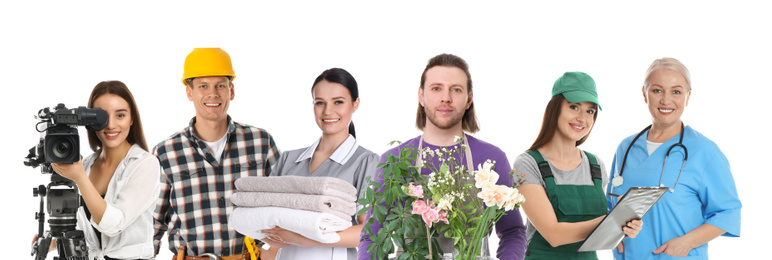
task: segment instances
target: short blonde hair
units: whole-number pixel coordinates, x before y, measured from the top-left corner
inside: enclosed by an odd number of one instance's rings
[[[666,69],[674,71],[680,73],[685,79],[687,86],[686,86],[688,91],[691,91],[691,84],[690,73],[683,63],[678,60],[674,58],[666,57],[662,57],[664,58],[654,60],[646,72],[645,77],[644,84],[644,88],[648,90],[650,82],[650,77],[653,72],[659,69]]]

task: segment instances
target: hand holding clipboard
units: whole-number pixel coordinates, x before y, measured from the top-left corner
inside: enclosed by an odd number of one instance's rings
[[[637,219],[641,219],[649,210],[664,194],[667,190],[667,187],[633,187],[628,190],[609,213],[585,240],[576,251],[582,252],[586,251],[609,250],[615,248],[626,235],[621,227],[626,225],[630,220]]]

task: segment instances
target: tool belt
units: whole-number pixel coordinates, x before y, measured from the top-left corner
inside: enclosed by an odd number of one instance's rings
[[[245,250],[243,253],[237,255],[225,256],[219,256],[214,254],[208,253],[203,254],[199,256],[189,256],[185,255],[185,248],[183,245],[174,256],[172,260],[248,260],[253,259],[250,257],[250,253]]]
[[[212,254],[204,254],[200,256],[185,256],[175,255],[173,259],[174,260],[250,260],[250,258],[249,253],[246,252],[241,254],[229,256],[219,256]]]

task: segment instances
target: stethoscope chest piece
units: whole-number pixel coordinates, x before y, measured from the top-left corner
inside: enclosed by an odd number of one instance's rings
[[[617,176],[612,179],[612,183],[613,187],[620,187],[624,182],[624,178],[621,176]]]

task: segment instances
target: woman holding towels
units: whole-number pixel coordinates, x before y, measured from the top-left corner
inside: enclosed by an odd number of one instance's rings
[[[356,259],[360,233],[365,220],[365,215],[353,216],[361,206],[356,205],[353,201],[364,196],[367,185],[365,178],[373,175],[379,159],[378,155],[358,145],[356,140],[351,117],[359,106],[358,87],[354,77],[344,69],[334,68],[325,71],[314,80],[312,92],[315,120],[322,132],[322,137],[310,146],[305,148],[284,152],[268,178],[262,177],[260,181],[267,185],[269,180],[283,180],[274,185],[285,185],[305,194],[323,193],[330,207],[323,211],[339,217],[345,217],[345,221],[351,221],[351,225],[336,232],[340,239],[332,243],[324,243],[289,230],[279,225],[271,229],[260,230],[265,237],[260,239],[274,248],[280,248],[276,259]],[[241,192],[248,180],[235,183]],[[328,177],[318,179],[286,177],[284,176],[318,177]],[[288,199],[297,203],[309,200],[299,199]],[[312,184],[304,186],[302,179]],[[324,184],[330,188],[316,188]],[[286,196],[305,196],[303,195],[291,194]],[[278,187],[263,187],[277,190]],[[240,204],[234,200],[234,204]]]

